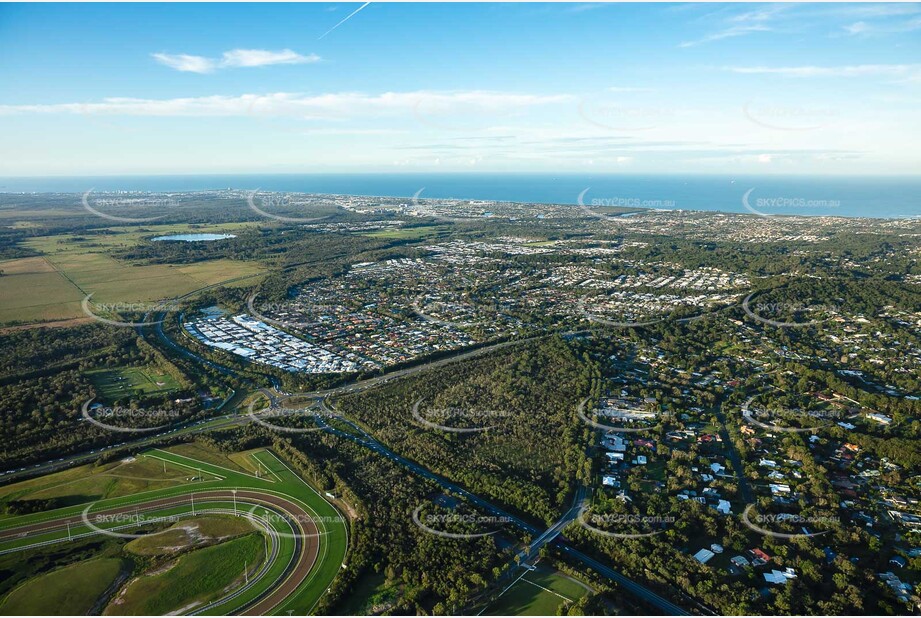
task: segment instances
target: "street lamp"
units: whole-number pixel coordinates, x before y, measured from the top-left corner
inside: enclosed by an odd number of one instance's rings
[[[232,489],[234,509],[234,514],[236,517],[237,513],[237,506],[236,499],[237,489]]]

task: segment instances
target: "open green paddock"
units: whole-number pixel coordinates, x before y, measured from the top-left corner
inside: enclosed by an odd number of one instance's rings
[[[257,459],[266,473],[260,477],[225,466],[187,457],[167,450],[152,449],[143,453],[144,457],[167,463],[168,467],[183,467],[195,476],[203,475],[205,480],[176,487],[167,487],[94,502],[88,502],[44,512],[5,518],[0,523],[0,532],[23,526],[80,515],[90,506],[87,517],[100,510],[134,506],[146,517],[185,517],[207,512],[234,513],[234,503],[227,500],[205,500],[201,495],[192,510],[193,495],[211,491],[235,489],[252,491],[285,499],[296,504],[310,515],[319,532],[319,546],[316,561],[304,581],[289,595],[272,609],[272,613],[285,614],[289,611],[301,614],[309,613],[342,567],[347,549],[347,524],[338,511],[270,451],[254,451],[250,455]],[[265,536],[277,543],[276,557],[261,582],[274,582],[287,568],[298,538],[284,517],[265,517],[266,506],[237,499],[236,510],[238,516],[252,508],[254,516],[266,518],[272,527]],[[98,534],[81,522],[26,536],[3,539],[0,543],[0,553],[23,550],[38,543],[45,544],[66,543],[68,538],[76,538],[81,535]],[[244,606],[265,591],[253,588],[235,592],[231,600],[206,609],[201,613],[217,615],[226,614]],[[144,505],[155,500],[189,496],[189,501],[150,511],[143,510]],[[100,524],[89,519],[91,523],[104,529],[119,526],[118,522]]]

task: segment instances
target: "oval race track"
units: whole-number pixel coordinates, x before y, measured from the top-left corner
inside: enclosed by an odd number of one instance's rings
[[[307,577],[316,563],[321,535],[313,518],[302,506],[289,499],[269,493],[252,490],[240,489],[235,494],[237,503],[242,504],[239,512],[249,514],[243,506],[263,507],[284,518],[293,527],[294,552],[288,564],[280,576],[276,578],[269,588],[234,612],[246,615],[266,615],[295,592]],[[0,542],[7,540],[21,540],[25,537],[63,531],[69,527],[85,527],[87,523],[84,514],[77,514],[7,529],[0,530]],[[190,505],[190,493],[92,512],[93,518],[110,518],[114,516],[136,514],[142,511],[161,510],[165,508]],[[195,502],[205,511],[209,503],[219,502],[228,503],[234,501],[234,494],[229,490],[210,490],[194,493]],[[233,594],[209,605],[220,605],[233,598]]]

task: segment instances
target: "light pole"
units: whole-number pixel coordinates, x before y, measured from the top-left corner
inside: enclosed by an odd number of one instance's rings
[[[236,499],[237,489],[232,489],[234,509],[234,514],[236,517],[237,513],[237,506]]]

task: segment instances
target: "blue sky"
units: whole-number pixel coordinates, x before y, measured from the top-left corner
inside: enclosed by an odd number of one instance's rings
[[[921,4],[369,4],[334,28],[363,3],[340,4],[0,5],[0,172],[1,176],[277,172],[484,172],[916,174],[921,168]]]

